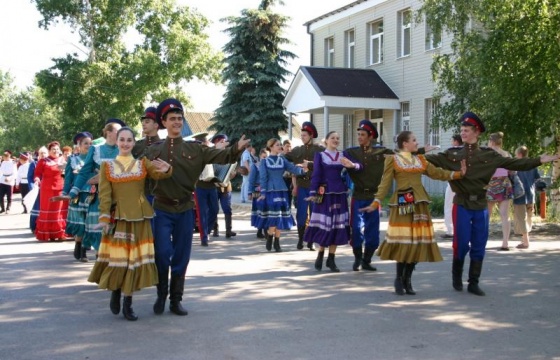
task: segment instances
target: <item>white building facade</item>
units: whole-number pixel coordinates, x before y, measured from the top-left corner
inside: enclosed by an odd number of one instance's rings
[[[321,138],[329,131],[335,130],[341,134],[343,148],[357,145],[357,125],[361,119],[370,119],[378,128],[380,135],[379,142],[389,148],[394,148],[393,136],[403,130],[410,130],[416,134],[419,144],[439,145],[443,148],[450,147],[452,132],[444,132],[431,127],[432,112],[437,103],[432,97],[435,89],[431,69],[434,54],[449,52],[451,40],[449,35],[433,32],[424,21],[415,22],[416,11],[422,6],[419,0],[364,0],[355,2],[306,22],[311,39],[312,49],[310,62],[312,67],[356,69],[367,69],[375,71],[396,96],[389,99],[371,98],[369,93],[333,96],[314,85],[317,79],[309,78],[309,71],[298,71],[287,93],[284,105],[289,113],[310,113]],[[426,180],[425,185],[430,193],[443,193],[446,183]],[[343,84],[339,85],[352,87],[353,83]],[[365,86],[357,84],[358,88]]]

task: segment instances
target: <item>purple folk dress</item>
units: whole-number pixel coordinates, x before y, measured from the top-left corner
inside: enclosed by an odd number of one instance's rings
[[[316,153],[314,159],[310,191],[310,196],[316,196],[321,192],[320,187],[325,189],[321,202],[314,205],[310,220],[304,234],[304,241],[317,243],[319,246],[326,247],[333,245],[343,245],[348,244],[350,237],[349,211],[347,193],[348,188],[344,181],[341,173],[344,168],[339,159],[344,155],[339,151],[326,151]]]

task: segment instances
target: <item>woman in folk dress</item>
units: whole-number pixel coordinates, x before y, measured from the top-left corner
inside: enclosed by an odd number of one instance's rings
[[[462,173],[440,169],[428,162],[423,155],[415,155],[418,149],[418,145],[415,135],[409,131],[402,131],[397,138],[397,144],[400,151],[394,155],[386,157],[383,176],[378,191],[372,204],[360,211],[373,211],[379,207],[381,203],[390,190],[394,179],[396,183],[396,188],[389,202],[390,211],[388,228],[385,238],[378,251],[381,260],[397,260],[397,274],[394,282],[395,292],[399,295],[415,295],[411,282],[411,276],[416,264],[420,262],[435,262],[443,260],[434,237],[434,232],[429,207],[430,199],[423,186],[421,180],[422,175],[426,175],[433,179],[445,181],[461,179],[466,171],[466,162],[461,163]]]
[[[146,158],[137,160],[130,154],[135,142],[133,131],[125,126],[118,131],[117,138],[119,153],[115,160],[101,163],[99,187],[99,228],[104,229],[97,260],[87,281],[98,283],[100,288],[112,290],[110,309],[115,314],[119,314],[121,293],[124,294],[123,303],[123,315],[127,320],[136,321],[137,317],[132,308],[132,293],[141,289],[155,285],[159,282],[155,263],[153,238],[151,224],[154,212],[145,196],[145,182],[147,176],[156,180],[170,177],[172,173],[170,164],[158,159],[150,161]]]

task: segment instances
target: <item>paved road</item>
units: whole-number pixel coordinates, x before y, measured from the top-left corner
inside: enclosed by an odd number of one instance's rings
[[[530,250],[513,250],[507,253],[489,250],[484,265],[481,287],[487,292],[487,297],[478,297],[451,289],[450,271],[451,243],[440,242],[445,262],[419,265],[413,277],[417,296],[398,296],[392,293],[395,263],[375,260],[379,271],[372,273],[351,271],[352,255],[349,246],[341,247],[337,257],[340,274],[313,270],[314,252],[295,250],[295,230],[283,237],[284,253],[268,253],[250,228],[247,207],[238,204],[234,226],[238,233],[236,239],[214,238],[208,248],[199,247],[196,240],[187,276],[184,303],[191,313],[186,317],[178,317],[167,312],[158,317],[151,311],[156,289],[145,289],[134,296],[134,309],[140,318],[136,323],[111,314],[108,308],[109,293],[85,281],[93,263],[77,263],[72,256],[73,242],[38,243],[27,228],[27,215],[0,215],[0,359],[315,359],[560,359],[559,331],[560,265],[560,239],[536,240]],[[489,248],[497,248],[501,243],[497,239],[489,242]],[[442,221],[436,221],[436,230],[441,233]],[[13,213],[19,213],[21,209],[16,203]]]

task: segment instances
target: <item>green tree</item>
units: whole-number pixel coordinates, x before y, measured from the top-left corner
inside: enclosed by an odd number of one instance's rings
[[[41,90],[36,88],[29,88],[25,90],[16,90],[13,85],[13,81],[8,73],[2,73],[0,70],[0,143],[3,148],[10,149],[14,152],[30,151],[53,140],[57,140],[64,144],[69,144],[71,139],[64,137],[63,125],[60,119],[58,110],[48,104]]]
[[[288,18],[273,12],[270,8],[276,1],[270,0],[263,0],[258,9],[243,9],[240,17],[228,17],[222,21],[227,21],[230,26],[226,31],[232,39],[224,46],[226,67],[223,73],[223,78],[227,85],[224,98],[216,112],[215,121],[211,128],[237,138],[243,134],[251,138],[254,146],[259,147],[264,145],[269,138],[278,137],[278,132],[287,129],[287,120],[282,103],[286,92],[281,85],[290,73],[286,68],[287,61],[296,56],[292,53],[281,48],[290,42],[282,36],[283,30],[286,25]]]
[[[108,117],[119,117],[132,125],[136,124],[144,109],[144,104],[157,102],[166,97],[180,98],[188,108],[189,102],[181,84],[197,78],[206,81],[219,82],[222,55],[210,48],[205,31],[208,25],[207,19],[189,7],[176,5],[174,0],[120,0],[102,1],[80,0],[74,1],[34,0],[43,18],[38,25],[46,29],[58,22],[66,22],[80,35],[80,43],[87,48],[87,59],[75,53],[54,60],[53,66],[38,73],[36,79],[38,86],[44,90],[49,103],[60,108],[65,119],[64,130],[72,134],[81,130],[98,131]],[[124,39],[137,38],[137,45],[131,46]]]
[[[558,30],[560,26],[560,2],[545,0],[488,0],[482,1],[460,0],[424,0],[419,12],[433,29],[441,29],[452,35],[451,53],[436,55],[432,68],[437,87],[435,96],[446,99],[436,113],[435,122],[446,128],[457,126],[456,121],[462,112],[468,109],[480,114],[490,132],[503,131],[505,144],[510,150],[521,144],[529,145],[534,155],[543,148],[543,139],[558,137],[560,113],[560,68],[559,64],[560,52]]]

